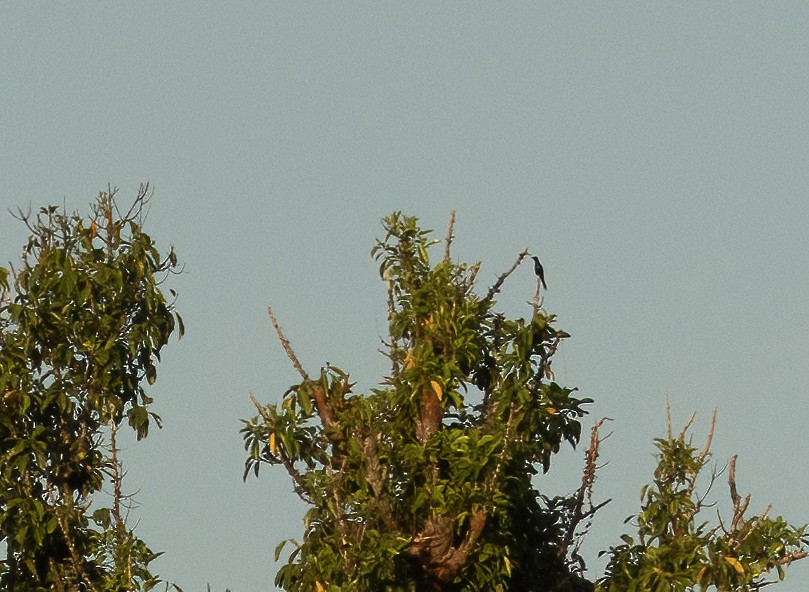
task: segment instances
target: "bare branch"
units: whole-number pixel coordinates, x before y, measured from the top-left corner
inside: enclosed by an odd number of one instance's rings
[[[580,486],[575,495],[575,503],[571,517],[559,549],[560,556],[566,556],[576,537],[576,532],[581,522],[590,518],[601,508],[611,501],[609,499],[596,505],[592,503],[593,488],[598,467],[599,448],[602,440],[598,431],[609,418],[603,418],[591,427],[591,436],[590,445],[585,454],[585,465]],[[584,510],[585,499],[587,499],[589,508]]]
[[[670,399],[667,392],[666,397],[666,407],[667,429],[667,435],[669,439],[672,439],[672,431],[671,412]]]
[[[310,381],[309,377],[303,368],[300,362],[291,347],[290,343],[285,337],[273,312],[270,306],[268,309],[268,313],[272,323],[276,331],[283,348],[292,362],[294,367],[305,381]]]
[[[539,277],[537,277],[537,287],[534,295],[531,302],[533,315],[536,315],[542,307],[544,302],[544,298],[540,299],[540,289],[541,283]]]
[[[477,275],[480,269],[481,264],[482,263],[478,261],[470,267],[470,272],[466,280],[465,285],[465,291],[469,291],[474,284]]]
[[[450,260],[450,250],[452,242],[454,239],[454,237],[455,209],[451,211],[448,233],[446,238],[445,255],[445,260],[448,261]]]
[[[728,479],[730,491],[731,499],[734,507],[738,505],[740,498],[738,494],[735,479],[735,467],[738,455],[733,455],[730,460],[729,465],[729,475]]]
[[[716,409],[714,409],[712,416],[711,426],[704,446],[697,458],[697,463],[690,475],[689,492],[694,493],[698,477],[700,472],[706,464],[706,459],[710,456],[710,452],[716,424]],[[697,506],[702,508],[702,503],[707,496],[714,482],[716,476],[712,475],[710,482],[703,497],[697,499]],[[686,429],[690,427],[697,415],[693,413]]]
[[[121,473],[121,467],[117,456],[118,450],[116,438],[118,428],[113,419],[110,419],[110,433],[111,467],[113,486],[113,505],[112,512],[115,523],[116,533],[120,540],[125,536],[125,525],[121,515],[122,485],[123,476]]]
[[[710,479],[708,484],[704,492],[701,496],[697,496],[697,500],[696,505],[698,512],[701,508],[710,507],[714,505],[714,503],[706,504],[704,503],[708,496],[712,490],[718,477],[724,472],[724,468],[718,472],[714,469],[711,473]],[[693,484],[692,487],[693,490]]]
[[[731,498],[733,505],[733,515],[731,523],[731,532],[735,532],[744,520],[744,515],[748,508],[751,500],[751,495],[749,494],[742,499],[737,490],[735,475],[735,466],[738,455],[734,455],[729,462],[729,475],[728,480]]]
[[[696,412],[692,413],[689,419],[685,425],[681,433],[681,437],[685,438],[686,433],[690,430],[694,423],[696,419]]]
[[[505,281],[517,268],[529,253],[528,249],[524,249],[518,256],[514,264],[507,271],[500,275],[494,285],[489,290],[484,300],[485,301],[491,300],[500,290]]]
[[[125,215],[121,215],[119,210],[118,215],[122,222],[137,221],[140,226],[143,226],[148,216],[154,191],[149,182],[147,182],[140,184],[137,195],[134,202],[129,208]],[[113,193],[117,192],[117,188],[111,189]]]
[[[794,561],[809,557],[809,552],[803,551],[796,551],[791,553],[790,553],[785,556],[777,561],[778,564],[783,565],[787,565]]]
[[[460,545],[453,550],[446,562],[445,570],[451,573],[459,571],[466,563],[482,533],[488,517],[488,513],[484,509],[480,509],[471,515],[469,529]]]
[[[716,420],[717,414],[715,408],[713,411],[711,425],[707,438],[706,443],[698,458],[699,465],[701,466],[710,453],[710,450],[715,430]]]

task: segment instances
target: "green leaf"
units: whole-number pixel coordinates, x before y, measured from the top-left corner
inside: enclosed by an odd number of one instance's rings
[[[106,529],[110,526],[111,522],[111,510],[108,508],[100,508],[93,512],[92,517],[93,521],[98,525]]]
[[[281,553],[284,547],[289,541],[287,540],[282,540],[280,544],[277,545],[275,549],[274,556],[275,561],[278,561]]]
[[[149,385],[153,385],[156,381],[157,377],[157,371],[154,365],[150,364],[146,370],[146,378]]]
[[[175,312],[174,314],[178,324],[179,330],[179,338],[183,338],[185,334],[185,328],[184,323],[182,318],[179,314]]]

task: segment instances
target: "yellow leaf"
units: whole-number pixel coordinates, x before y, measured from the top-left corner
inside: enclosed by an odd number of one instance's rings
[[[706,565],[707,566],[703,566],[697,576],[696,581],[698,584],[704,587],[703,578],[707,572],[708,566]]]
[[[415,363],[415,360],[412,351],[408,351],[404,361],[406,369],[409,369],[413,367]]]
[[[743,566],[736,558],[732,557],[725,556],[724,558],[726,562],[732,566],[736,570],[738,574],[743,576],[745,572]]]
[[[274,432],[270,434],[269,441],[269,447],[272,454],[277,454],[278,450],[277,444],[276,441],[276,435]]]
[[[557,413],[557,409],[556,409],[553,407],[549,407],[548,406],[547,411],[550,415],[554,415]]]
[[[428,318],[424,320],[424,322],[423,323],[425,327],[429,329],[433,329],[435,325],[435,322],[431,313]]]
[[[322,583],[318,580],[317,582],[316,580],[316,592],[325,592],[326,589]]]
[[[437,381],[433,380],[432,379],[431,384],[432,388],[440,402],[441,399],[442,401],[443,391],[443,390],[441,386]]]

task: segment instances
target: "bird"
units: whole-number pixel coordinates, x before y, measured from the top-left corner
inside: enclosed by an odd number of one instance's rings
[[[548,289],[544,278],[544,271],[542,266],[537,256],[531,256],[534,261],[534,269],[536,274],[544,289],[546,290]]]

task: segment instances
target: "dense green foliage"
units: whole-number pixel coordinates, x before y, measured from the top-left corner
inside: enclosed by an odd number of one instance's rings
[[[579,546],[598,507],[591,502],[599,451],[598,422],[592,430],[580,488],[568,496],[552,497],[538,489],[563,443],[579,444],[586,405],[592,401],[555,382],[550,361],[566,335],[542,306],[538,283],[527,320],[497,312],[495,296],[528,254],[525,250],[486,292],[475,291],[478,264],[470,266],[451,260],[452,222],[442,258],[431,262],[429,232],[398,212],[384,220],[386,235],[372,250],[387,288],[391,373],[371,393],[355,393],[347,372],[328,364],[310,377],[269,311],[284,348],[301,377],[276,406],[255,403],[259,415],[244,422],[242,433],[248,454],[244,477],[266,465],[282,465],[292,478],[295,491],[308,505],[304,535],[277,574],[276,583],[289,591],[504,591],[583,592],[756,591],[768,573],[782,579],[786,565],[807,555],[806,531],[763,513],[746,518],[750,499],[736,492],[735,459],[728,466],[731,512],[712,527],[701,516],[717,474],[700,481],[710,460],[710,442],[700,450],[690,443],[687,430],[656,440],[659,464],[634,522],[637,532],[609,550],[606,574],[596,582],[587,581]],[[19,214],[31,233],[18,268],[0,268],[0,545],[7,553],[0,565],[0,589],[22,592],[45,590],[150,590],[160,582],[148,566],[156,556],[128,525],[116,436],[126,422],[142,440],[157,417],[146,389],[155,381],[160,352],[182,322],[160,287],[178,263],[172,250],[162,258],[142,226],[149,191],[143,186],[130,210],[120,213],[112,190],[100,194],[87,219],[47,206],[35,217]],[[105,483],[113,494],[108,507],[98,495]]]
[[[805,555],[804,531],[764,515],[744,519],[746,504],[732,488],[733,519],[714,529],[694,521],[705,500],[696,496],[697,477],[709,459],[709,449],[695,450],[682,434],[657,441],[660,456],[654,482],[643,491],[643,509],[637,518],[638,538],[622,537],[625,543],[610,550],[608,572],[595,584],[586,580],[578,547],[598,506],[591,503],[599,447],[598,424],[593,428],[580,488],[569,496],[550,498],[535,489],[563,442],[579,443],[584,405],[591,401],[554,382],[550,359],[567,334],[554,327],[555,318],[541,307],[538,284],[528,320],[508,318],[496,310],[494,298],[509,275],[528,254],[526,250],[484,295],[475,291],[478,266],[451,261],[452,222],[443,257],[433,264],[428,253],[434,242],[414,219],[397,213],[383,220],[387,236],[372,249],[388,291],[390,375],[370,394],[354,393],[348,373],[328,365],[310,378],[270,311],[279,339],[303,380],[289,388],[279,405],[256,405],[259,415],[245,422],[242,430],[247,454],[245,477],[265,464],[283,466],[293,479],[295,492],[310,506],[304,521],[304,535],[277,574],[276,584],[289,591],[516,591],[523,592],[753,590],[770,569],[782,576],[784,565]]]
[[[163,348],[180,320],[158,285],[178,264],[173,251],[161,258],[151,238],[140,228],[149,191],[144,185],[130,210],[120,213],[112,190],[100,194],[88,219],[65,213],[55,206],[42,208],[35,217],[19,214],[31,232],[19,269],[0,268],[3,292],[0,311],[0,539],[6,548],[6,560],[0,564],[0,588],[10,590],[123,590],[152,588],[158,580],[148,571],[148,563],[156,556],[126,525],[122,516],[121,469],[114,440],[119,425],[126,420],[140,439],[147,435],[151,421],[160,421],[150,410],[151,399],[143,387],[156,381],[156,364]],[[99,507],[96,497],[107,476],[114,490],[111,508]]]
[[[297,493],[310,504],[304,540],[294,551],[290,562],[279,571],[276,583],[289,590],[573,590],[582,584],[567,560],[561,503],[553,510],[545,507],[531,480],[539,470],[547,471],[562,442],[578,443],[585,400],[552,380],[550,358],[566,334],[553,326],[554,318],[534,303],[530,320],[510,319],[495,310],[494,296],[507,274],[487,293],[479,296],[473,288],[477,269],[450,260],[448,239],[446,256],[431,266],[428,233],[418,228],[415,219],[396,214],[384,220],[387,236],[373,250],[389,289],[391,375],[380,388],[367,395],[354,394],[348,375],[334,367],[324,368],[312,379],[299,367],[303,381],[290,389],[279,406],[261,406],[259,416],[245,423],[243,431],[248,451],[247,470],[258,472],[262,463],[283,464],[294,478]]]
[[[728,467],[732,512],[729,519],[713,527],[697,520],[699,513],[712,505],[706,502],[707,492],[697,495],[698,478],[708,464],[710,456],[710,440],[701,451],[688,442],[686,430],[675,436],[669,428],[668,438],[656,440],[658,463],[653,482],[642,490],[643,506],[636,519],[637,537],[623,536],[623,544],[610,550],[610,560],[601,589],[610,592],[684,592],[692,590],[749,591],[760,589],[765,574],[774,570],[780,580],[784,578],[784,567],[793,561],[806,556],[805,529],[792,527],[781,518],[769,518],[767,512],[745,519],[750,497],[742,498],[735,489],[735,456]],[[706,487],[709,491],[717,476],[714,472]]]

